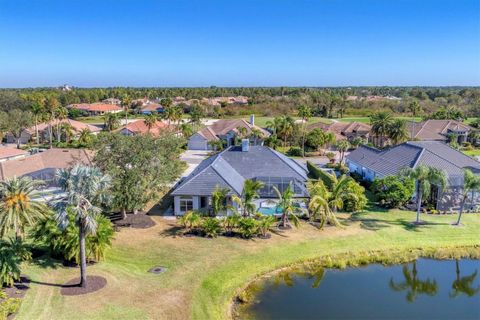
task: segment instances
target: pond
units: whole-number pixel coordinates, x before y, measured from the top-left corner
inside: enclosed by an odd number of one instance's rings
[[[421,259],[404,265],[385,266],[375,264],[364,267],[341,269],[318,269],[314,270],[296,269],[282,271],[275,275],[258,281],[249,288],[255,293],[252,303],[239,306],[238,311],[240,319],[480,319],[480,276],[477,269],[480,269],[480,260],[442,260]]]

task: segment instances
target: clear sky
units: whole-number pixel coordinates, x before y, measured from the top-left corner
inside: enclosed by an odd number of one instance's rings
[[[57,86],[65,83],[81,87],[104,86],[337,86],[374,85],[480,85],[480,0],[320,0],[314,1],[290,0],[204,0],[138,1],[116,0],[0,0],[0,87]]]

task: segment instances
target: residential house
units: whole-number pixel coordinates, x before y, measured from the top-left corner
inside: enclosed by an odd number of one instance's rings
[[[102,100],[102,102],[107,104],[114,105],[121,105],[121,100],[116,98],[109,98]]]
[[[26,129],[21,133],[20,140],[20,144],[26,144],[34,139],[36,133],[36,129],[38,129],[39,136],[39,140],[41,143],[49,141],[50,127],[52,127],[53,137],[57,137],[57,128],[62,125],[66,124],[70,125],[73,133],[73,138],[78,136],[82,130],[87,129],[94,134],[96,134],[102,130],[99,127],[81,122],[69,118],[60,120],[56,119],[50,122],[46,122],[38,124],[37,128],[34,126]],[[17,143],[16,138],[10,133],[6,133],[6,139],[7,143]]]
[[[252,130],[257,130],[261,136],[259,139],[251,138],[251,142],[255,144],[260,143],[262,139],[271,136],[269,132],[259,127],[254,124],[254,116],[252,115],[249,122],[243,119],[222,119],[217,121],[211,125],[204,128],[191,136],[188,141],[188,150],[212,150],[213,148],[211,144],[212,141],[223,141],[227,147],[235,144],[235,138],[239,136],[239,128],[245,128],[247,136],[251,135]]]
[[[83,111],[93,116],[94,115],[103,115],[109,113],[118,113],[123,111],[123,109],[117,105],[116,104],[104,103],[93,103],[91,104],[72,104],[67,106],[67,108],[71,109],[75,109]]]
[[[407,124],[410,140],[434,141],[449,141],[449,135],[456,135],[458,144],[468,141],[469,133],[473,131],[473,128],[461,122],[453,120],[432,120],[434,119],[420,122],[408,121]]]
[[[263,209],[271,212],[275,205],[276,194],[272,186],[276,186],[281,192],[291,185],[297,198],[303,199],[308,197],[305,185],[307,178],[307,170],[290,158],[266,146],[250,146],[247,139],[243,139],[242,146],[232,146],[221,152],[201,162],[194,171],[177,185],[171,195],[174,197],[174,215],[181,215],[190,210],[198,210],[209,211],[211,204],[211,194],[218,187],[229,189],[226,205],[236,207],[236,205],[232,200],[232,195],[241,196],[245,179],[259,180],[265,184],[259,192],[259,198],[254,202],[261,213]]]
[[[458,207],[460,203],[460,193],[463,183],[463,169],[469,169],[476,173],[480,173],[480,163],[440,141],[410,141],[387,149],[381,150],[366,146],[361,146],[346,156],[346,162],[350,171],[358,174],[368,181],[372,181],[376,178],[380,178],[392,175],[397,175],[404,168],[414,168],[423,165],[437,168],[444,171],[448,177],[448,186],[444,191],[437,188],[432,193],[432,197],[431,202],[440,210],[447,210]],[[475,200],[470,204],[473,205],[480,203],[479,195],[475,195]]]
[[[154,113],[163,113],[164,110],[163,106],[157,103],[149,103],[140,108],[140,113],[147,115]]]
[[[360,138],[366,141],[368,141],[370,137],[371,126],[367,124],[358,122],[335,122],[327,124],[325,123],[319,122],[310,125],[307,127],[308,131],[318,128],[326,132],[330,132],[334,134],[337,140],[346,140],[350,141],[356,138]]]
[[[155,122],[151,128],[147,126],[144,119],[140,119],[129,123],[126,125],[116,130],[125,135],[132,136],[134,135],[150,133],[154,136],[157,136],[166,131],[172,132],[176,131],[174,127],[162,121],[158,120]]]

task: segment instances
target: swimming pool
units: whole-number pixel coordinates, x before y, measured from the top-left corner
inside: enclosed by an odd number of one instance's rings
[[[279,207],[260,207],[259,209],[258,207],[258,212],[264,215],[279,215],[283,213],[283,209]]]

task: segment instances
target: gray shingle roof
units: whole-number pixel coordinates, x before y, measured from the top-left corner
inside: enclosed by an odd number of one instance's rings
[[[385,176],[398,174],[401,169],[407,167],[413,168],[419,165],[424,165],[434,167],[443,170],[447,173],[450,186],[461,185],[463,180],[463,169],[468,168],[475,172],[480,172],[480,163],[475,160],[452,148],[442,142],[434,141],[416,141],[414,142],[407,142],[382,151],[373,148],[362,146],[348,155],[347,159],[372,170],[380,175]]]
[[[242,191],[245,179],[252,179],[260,177],[266,177],[289,178],[301,181],[306,181],[307,177],[306,170],[293,160],[288,157],[269,148],[264,146],[250,146],[249,152],[242,152],[241,147],[233,146],[203,161],[199,165],[189,176],[180,183],[172,193],[172,195],[210,195],[217,185],[223,187],[229,188],[231,192],[240,195]]]

